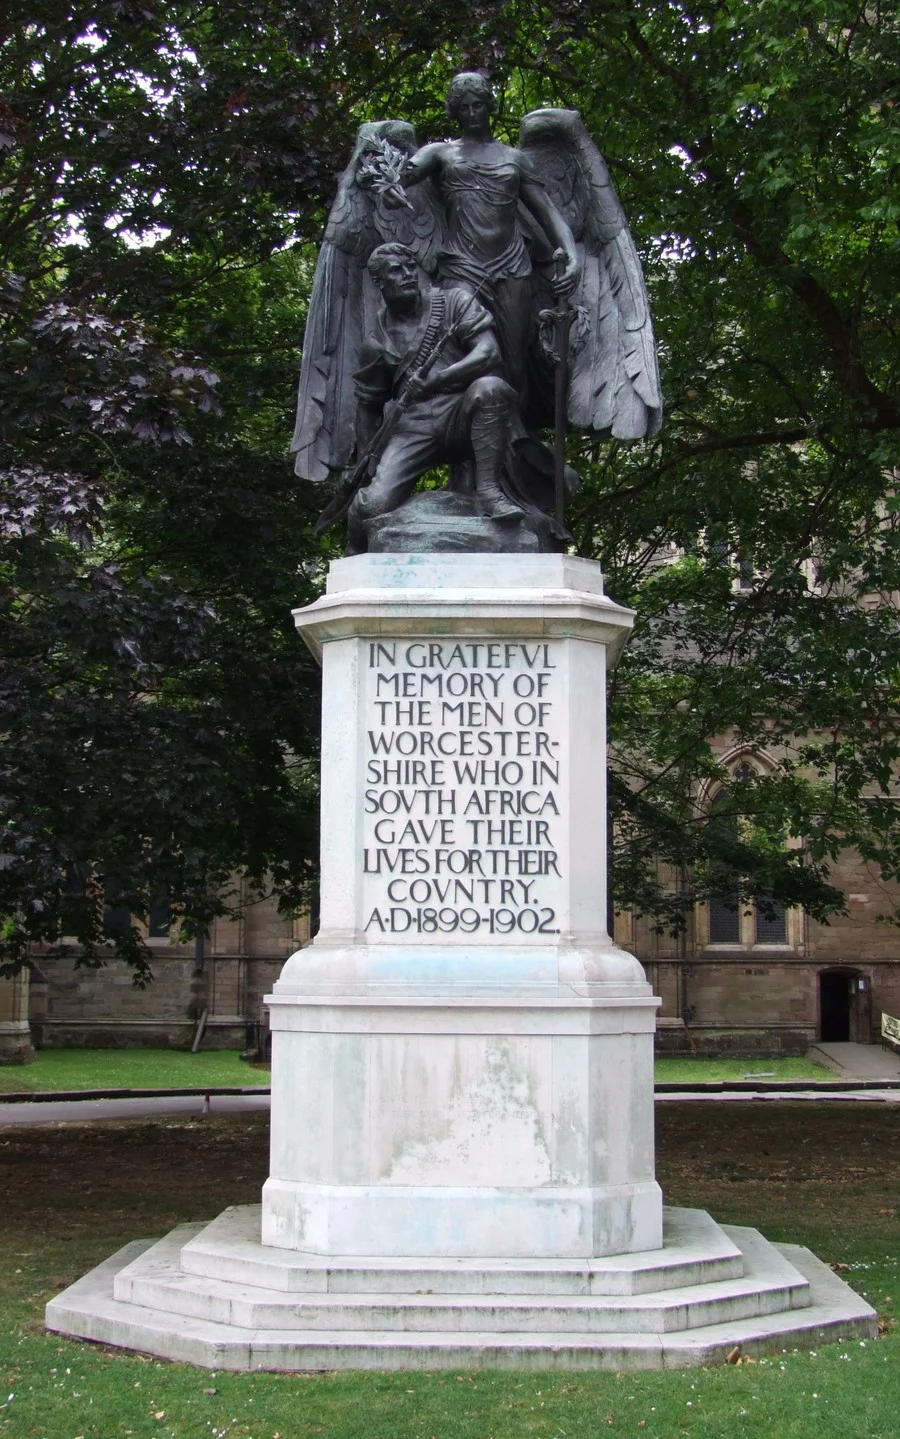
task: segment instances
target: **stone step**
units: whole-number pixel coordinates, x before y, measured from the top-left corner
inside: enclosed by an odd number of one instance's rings
[[[808,1282],[756,1230],[739,1228],[729,1235],[742,1252],[745,1273],[739,1278],[642,1295],[602,1296],[555,1294],[522,1295],[454,1294],[285,1294],[263,1288],[184,1274],[180,1265],[184,1236],[178,1231],[164,1238],[115,1277],[114,1298],[129,1304],[248,1329],[328,1331],[534,1333],[660,1333],[677,1331],[802,1307],[808,1300]]]
[[[214,1369],[240,1371],[267,1370],[283,1372],[360,1369],[407,1370],[468,1368],[616,1370],[680,1368],[721,1363],[735,1346],[748,1355],[778,1352],[794,1345],[817,1345],[835,1340],[874,1338],[878,1334],[875,1311],[807,1250],[797,1246],[776,1247],[808,1282],[810,1303],[806,1308],[667,1334],[514,1334],[347,1333],[255,1330],[168,1314],[115,1300],[113,1293],[114,1276],[150,1247],[139,1241],[124,1248],[48,1304],[45,1321],[52,1331]]]
[[[398,1294],[406,1293],[622,1295],[648,1293],[742,1276],[742,1252],[705,1210],[664,1208],[664,1249],[610,1257],[567,1261],[550,1259],[504,1260],[383,1260],[325,1257],[262,1246],[259,1241],[261,1205],[228,1208],[184,1245],[181,1269],[190,1274],[289,1293]]]

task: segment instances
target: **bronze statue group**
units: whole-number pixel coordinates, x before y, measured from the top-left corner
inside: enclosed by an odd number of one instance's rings
[[[392,119],[363,125],[339,187],[317,263],[304,344],[295,435],[296,471],[304,479],[336,481],[335,492],[318,525],[322,530],[347,513],[349,554],[367,549],[370,522],[402,508],[426,473],[447,465],[450,491],[470,498],[472,510],[493,522],[496,536],[538,516],[559,547],[566,541],[560,498],[579,481],[562,454],[566,425],[617,438],[639,439],[656,433],[662,416],[654,337],[641,266],[605,162],[574,111],[544,108],[524,116],[518,149],[493,138],[494,95],[483,75],[463,72],[449,86],[446,109],[459,137],[418,147],[412,125]],[[543,437],[554,428],[555,450]]]

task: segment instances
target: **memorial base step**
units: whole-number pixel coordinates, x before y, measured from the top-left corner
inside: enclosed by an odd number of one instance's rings
[[[423,1259],[334,1258],[260,1245],[260,1206],[234,1206],[199,1231],[181,1250],[181,1266],[185,1273],[292,1293],[459,1294],[517,1294],[628,1295],[739,1277],[744,1273],[742,1252],[709,1215],[701,1210],[664,1208],[664,1248],[615,1256],[568,1259]]]
[[[672,1368],[721,1362],[736,1346],[747,1355],[877,1334],[874,1310],[805,1248],[772,1244],[751,1228],[720,1226],[702,1211],[668,1209],[664,1249],[646,1254],[554,1265],[548,1261],[452,1262],[333,1260],[265,1248],[258,1243],[259,1207],[228,1210],[209,1225],[181,1226],[162,1240],[131,1243],[47,1305],[46,1324],[55,1332],[210,1368],[245,1370],[427,1369],[465,1367],[608,1369]]]

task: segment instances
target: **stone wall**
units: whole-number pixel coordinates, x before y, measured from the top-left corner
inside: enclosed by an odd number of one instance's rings
[[[626,912],[616,915],[616,939],[639,956],[662,1003],[657,1036],[657,1050],[670,1053],[726,1053],[761,1056],[805,1053],[822,1035],[821,974],[841,970],[856,994],[849,996],[851,1039],[878,1043],[882,1011],[900,1017],[900,928],[887,920],[900,899],[900,887],[886,883],[851,850],[834,866],[833,881],[847,896],[847,914],[834,916],[829,924],[817,923],[798,911],[788,913],[785,945],[753,944],[752,923],[742,925],[747,944],[709,945],[708,924],[703,905],[690,917],[686,932],[678,937],[654,934],[651,924]]]
[[[201,954],[193,946],[150,941],[153,982],[144,989],[134,987],[131,970],[113,958],[100,969],[78,967],[74,955],[63,959],[35,954],[36,969],[31,980],[30,1016],[32,1036],[37,1047],[116,1047],[134,1046],[191,1048],[201,1016],[206,1018],[201,1047],[242,1049],[267,1026],[263,996],[269,993],[286,958],[309,937],[307,921],[285,921],[271,901],[250,906],[240,921],[216,921]]]
[[[76,967],[74,959],[40,959],[38,972],[33,976],[31,1014],[33,1036],[38,1047],[96,1047],[137,1045],[189,1048],[204,1001],[204,977],[195,975],[193,958],[185,954],[175,955],[161,951],[153,957],[154,983],[143,990],[133,987],[131,970],[115,959],[99,970]]]
[[[29,976],[26,970],[13,977],[0,979],[0,1064],[5,1065],[25,1064],[31,1062],[34,1056],[29,1024]]]

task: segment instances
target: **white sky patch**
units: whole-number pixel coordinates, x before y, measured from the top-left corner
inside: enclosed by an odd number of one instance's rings
[[[667,153],[678,159],[684,168],[688,168],[692,162],[689,154],[681,145],[674,145],[669,147]]]
[[[131,71],[130,77],[136,86],[141,89],[161,110],[170,105],[175,94],[175,90],[163,90],[149,77],[139,72]]]
[[[89,240],[84,231],[82,216],[70,211],[66,216],[66,227],[60,232],[60,243],[64,245],[75,245],[81,247],[89,247]]]
[[[171,229],[164,226],[153,226],[139,233],[127,229],[119,232],[119,237],[128,249],[151,248],[162,241],[168,238],[171,233]]]
[[[82,34],[76,37],[75,44],[89,49],[94,52],[96,52],[104,47],[106,43],[105,39],[98,34],[95,26],[89,26]]]
[[[172,232],[170,227],[155,225],[141,231],[120,228],[124,222],[124,217],[116,212],[104,222],[106,229],[115,232],[118,239],[129,249],[152,248],[168,238]],[[62,246],[71,245],[87,248],[91,245],[83,224],[83,217],[74,212],[69,212],[65,218],[65,227],[59,231],[59,242]]]
[[[692,259],[697,253],[696,247],[689,238],[673,233],[669,233],[651,238],[649,245],[653,262],[675,263],[681,263]]]

